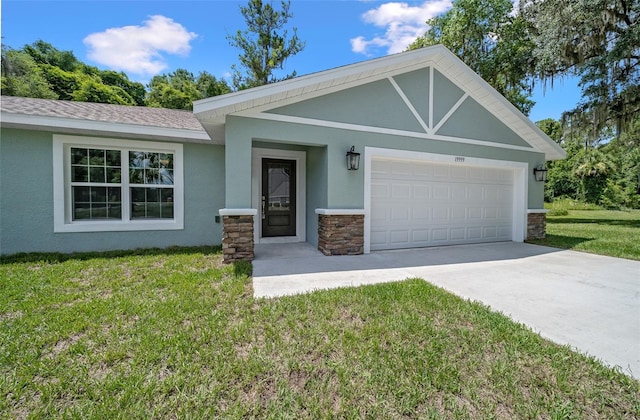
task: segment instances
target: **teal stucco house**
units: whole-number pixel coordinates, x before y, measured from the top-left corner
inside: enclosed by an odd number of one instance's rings
[[[327,255],[368,253],[377,250],[502,241],[521,241],[544,234],[543,182],[537,181],[535,172],[549,160],[564,158],[564,151],[445,47],[437,46],[385,57],[195,102],[193,112],[87,103],[8,97],[2,97],[0,159],[0,253],[93,251],[134,248],[222,244],[225,260],[252,259],[255,243],[310,242]]]

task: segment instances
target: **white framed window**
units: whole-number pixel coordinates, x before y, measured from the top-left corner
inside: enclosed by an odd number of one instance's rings
[[[174,230],[183,229],[184,202],[183,185],[183,150],[181,144],[124,140],[64,135],[53,135],[54,232],[83,232],[151,230]]]

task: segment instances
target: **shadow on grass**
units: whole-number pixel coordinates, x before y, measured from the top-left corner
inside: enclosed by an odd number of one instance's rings
[[[527,242],[533,244],[546,246],[567,249],[574,249],[577,245],[594,240],[594,238],[590,238],[567,236],[561,235],[547,234],[545,239],[527,240]]]
[[[610,219],[581,218],[564,217],[560,216],[556,218],[551,217],[547,218],[547,224],[593,224],[609,226],[636,227],[640,227],[640,220],[632,220]]]
[[[251,262],[247,261],[235,261],[234,263],[233,261],[234,274],[238,277],[246,276],[247,277],[251,277],[253,272],[253,266]]]
[[[0,256],[0,264],[40,262],[53,263],[59,263],[70,260],[86,260],[102,258],[113,258],[137,256],[179,255],[198,253],[209,255],[221,253],[221,246],[198,246],[194,247],[182,247],[152,248],[96,252],[64,253],[21,253],[5,256]]]

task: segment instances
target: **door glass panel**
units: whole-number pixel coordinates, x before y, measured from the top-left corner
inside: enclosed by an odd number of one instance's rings
[[[290,207],[290,169],[274,163],[269,163],[268,176],[269,177],[268,184],[268,195],[269,199],[268,206],[268,211],[288,211]]]

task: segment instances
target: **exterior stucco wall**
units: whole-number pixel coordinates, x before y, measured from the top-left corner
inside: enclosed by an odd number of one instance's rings
[[[364,208],[364,180],[363,159],[360,171],[347,171],[345,160],[345,152],[353,145],[361,154],[366,146],[434,153],[439,154],[521,162],[527,163],[531,169],[527,172],[528,180],[528,208],[543,208],[543,183],[536,182],[533,176],[532,168],[544,162],[544,155],[537,152],[459,143],[376,133],[363,132],[293,123],[230,116],[227,120],[227,149],[243,148],[253,138],[322,147],[326,158],[326,162],[317,164],[326,167],[326,208]],[[226,203],[240,203],[239,208],[251,208],[251,184],[250,159],[237,158],[243,154],[239,151],[227,154],[227,168],[235,168],[226,174],[233,177],[233,189],[227,179]],[[312,195],[316,184],[311,176],[308,180],[307,195]],[[318,202],[324,201],[324,190],[320,191]],[[325,178],[320,169],[317,177]],[[310,202],[308,207],[313,208]]]
[[[222,223],[215,223],[215,217],[224,203],[224,146],[193,144],[184,144],[184,191],[185,209],[184,230],[123,232],[54,233],[54,228],[52,133],[12,129],[2,129],[0,144],[0,254],[12,254],[20,252],[73,252],[177,246],[208,245],[221,244]]]

